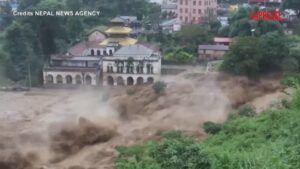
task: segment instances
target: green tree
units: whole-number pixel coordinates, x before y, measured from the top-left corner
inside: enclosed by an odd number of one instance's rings
[[[186,52],[182,49],[178,49],[174,51],[167,54],[166,55],[164,58],[166,61],[170,61],[180,63],[187,63],[192,62],[194,58],[193,55],[190,54]]]
[[[240,38],[239,38],[237,43],[235,43],[231,46],[229,51],[225,56],[224,61],[221,66],[221,70],[232,73],[232,74],[243,75],[253,76],[257,75],[260,71],[259,66],[259,62],[262,56],[262,50],[259,43],[259,38],[253,37],[242,37]]]
[[[29,60],[28,56],[32,55],[33,51],[32,50],[27,42],[23,27],[19,24],[19,23],[15,22],[7,29],[5,37],[6,40],[3,49],[8,53],[9,57],[7,60],[6,67],[6,73],[9,78],[14,81],[18,81],[23,80],[26,78],[27,72],[28,58]]]
[[[13,20],[13,16],[11,15],[11,11],[12,9],[9,3],[4,3],[6,4],[2,4],[0,7],[1,14],[0,29],[4,29],[5,28],[11,24]]]
[[[271,32],[261,36],[260,41],[260,47],[262,50],[262,58],[261,58],[259,67],[261,72],[276,71],[280,71],[281,69],[281,64],[284,58],[288,57],[289,55],[289,49],[287,45],[287,41],[285,37],[280,34],[276,32]]]
[[[183,26],[181,31],[179,31],[176,35],[177,40],[176,43],[179,43],[185,50],[186,51],[190,53],[195,54],[197,53],[198,45],[203,44],[213,43],[213,36],[210,34],[209,33],[208,29],[202,26],[196,25],[186,25],[184,26]]]
[[[164,82],[162,81],[158,81],[154,83],[152,87],[153,89],[156,94],[163,94],[164,93],[167,86],[168,85]]]
[[[261,73],[265,73],[277,71],[281,71],[282,63],[285,58],[289,56],[289,49],[286,42],[286,38],[280,34],[275,32],[271,32],[264,35],[259,38],[255,37],[243,37],[239,38],[237,42],[230,47],[230,51],[225,55],[224,61],[221,66],[221,70],[223,70],[235,74],[240,75],[255,76]]]
[[[258,10],[259,9],[253,8],[255,9],[247,8],[240,8],[238,12],[234,14],[229,19],[230,26],[229,27],[229,32],[228,36],[232,37],[239,36],[253,36],[251,35],[259,36],[267,33],[276,31],[282,33],[283,33],[283,29],[281,24],[277,21],[270,21],[258,20],[260,21],[251,20],[249,16],[251,11],[254,13],[254,12]],[[255,30],[252,35],[252,30]]]

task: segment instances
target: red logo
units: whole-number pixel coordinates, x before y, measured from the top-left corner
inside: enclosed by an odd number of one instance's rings
[[[273,21],[284,21],[285,19],[281,17],[282,15],[281,11],[277,10],[273,10],[275,11],[258,11],[254,12],[254,15],[251,10],[250,15],[250,19],[252,20],[256,20],[256,21],[260,20]]]

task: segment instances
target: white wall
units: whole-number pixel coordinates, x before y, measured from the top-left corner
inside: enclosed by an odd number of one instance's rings
[[[48,75],[52,75],[53,77],[53,84],[57,84],[56,77],[59,75],[61,75],[63,79],[63,84],[67,84],[66,78],[69,74],[72,78],[72,84],[76,85],[76,76],[79,75],[84,83],[83,76],[83,74],[85,79],[88,74],[92,79],[92,84],[90,85],[97,85],[97,73],[95,72],[84,72],[84,74],[81,73],[83,72],[66,72],[50,71],[45,71],[43,72],[44,80],[44,84],[47,84],[47,77]]]

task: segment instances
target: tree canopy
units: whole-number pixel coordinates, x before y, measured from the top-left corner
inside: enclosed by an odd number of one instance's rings
[[[286,38],[278,33],[271,32],[258,38],[259,37],[242,37],[238,38],[237,42],[231,46],[229,52],[225,56],[223,64],[221,66],[221,70],[234,74],[239,75],[256,76],[260,73],[266,73],[272,71],[281,71],[282,65],[284,59],[289,56],[289,49],[286,42]]]
[[[227,28],[223,28],[219,30],[219,34],[232,37],[239,36],[252,36],[250,35],[258,36],[263,35],[270,32],[274,32],[276,31],[282,33],[283,33],[283,28],[280,22],[278,21],[267,21],[261,20],[257,21],[255,20],[251,20],[249,16],[250,15],[250,11],[254,12],[258,10],[257,8],[251,9],[253,8],[241,8],[229,18],[229,22],[230,24]],[[252,33],[251,29],[255,31]]]

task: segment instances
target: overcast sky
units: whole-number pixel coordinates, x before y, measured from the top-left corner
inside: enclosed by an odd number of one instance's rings
[[[155,2],[160,3],[163,1],[161,0],[150,0],[151,2]]]

